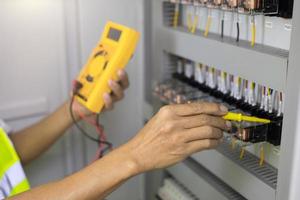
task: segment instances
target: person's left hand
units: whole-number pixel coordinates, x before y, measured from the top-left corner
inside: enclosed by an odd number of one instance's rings
[[[127,73],[123,70],[119,70],[121,71],[118,71],[118,80],[117,82],[112,80],[111,79],[108,83],[112,91],[111,94],[105,93],[102,98],[104,99],[105,105],[105,110],[112,110],[114,106],[115,103],[123,99],[125,95],[124,96],[124,92],[129,86],[129,81]]]
[[[99,98],[103,98],[105,104],[105,108],[101,111],[108,111],[113,109],[115,103],[123,99],[125,95],[124,96],[124,91],[129,87],[129,83],[128,74],[123,70],[119,70],[118,73],[118,81],[109,80],[108,84],[112,91],[109,95],[108,93],[103,94],[103,96],[100,95]],[[79,108],[85,116],[88,116],[93,114],[95,114],[91,112],[79,103],[76,101],[75,100],[73,108],[74,110],[76,106],[77,111]]]

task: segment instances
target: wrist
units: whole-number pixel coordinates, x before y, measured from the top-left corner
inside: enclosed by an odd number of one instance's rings
[[[121,147],[117,149],[116,149],[101,159],[95,162],[93,166],[95,166],[94,170],[92,170],[94,175],[97,175],[94,177],[100,177],[103,172],[107,170],[110,175],[109,178],[117,182],[118,184],[123,182],[139,174],[140,173],[138,169],[138,167],[136,163],[128,153],[124,147],[124,146]]]
[[[80,121],[81,118],[80,117],[77,113],[76,111],[75,113],[75,108],[76,104],[74,99],[73,103],[71,100],[67,100],[65,103],[64,108],[65,106],[65,110],[67,114],[67,116],[69,116],[71,121],[72,121],[73,124],[75,119],[75,121]]]
[[[125,148],[127,147],[123,146],[118,149],[117,148],[114,152],[110,153],[113,154],[115,153],[119,155],[121,161],[120,163],[128,176],[127,178],[130,178],[139,174],[143,172],[144,171],[142,171],[137,158],[134,153],[127,149]]]

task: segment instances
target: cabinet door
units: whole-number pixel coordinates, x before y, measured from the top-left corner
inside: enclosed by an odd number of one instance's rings
[[[15,0],[2,0],[0,4],[0,89],[1,93],[0,98],[0,117],[7,121],[10,126],[15,130],[22,128],[37,121],[51,112],[67,97],[68,93],[66,87],[67,82],[65,56],[63,0],[45,0],[41,1],[25,0],[21,1]],[[60,140],[55,146],[42,157],[26,168],[27,174],[33,186],[63,177],[67,173],[64,141]]]

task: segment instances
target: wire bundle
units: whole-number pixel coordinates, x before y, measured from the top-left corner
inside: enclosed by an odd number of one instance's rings
[[[97,153],[94,160],[96,160],[103,157],[109,150],[112,150],[113,145],[109,142],[107,140],[106,135],[104,131],[104,129],[102,125],[100,125],[99,120],[100,115],[99,114],[95,114],[94,116],[88,117],[76,106],[75,101],[75,96],[78,92],[78,89],[76,89],[76,85],[74,83],[73,88],[73,92],[69,108],[69,110],[72,120],[74,124],[80,132],[81,133],[87,138],[92,141],[97,142],[99,146]],[[80,118],[80,119],[85,121],[91,125],[95,127],[98,134],[98,138],[95,138],[87,133],[84,129],[80,126],[75,117],[75,112]],[[94,117],[94,121],[90,118]]]

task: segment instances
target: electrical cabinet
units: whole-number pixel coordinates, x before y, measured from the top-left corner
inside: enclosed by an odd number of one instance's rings
[[[148,64],[146,84],[146,105],[156,111],[163,105],[171,103],[186,103],[200,100],[222,103],[228,106],[230,110],[242,112],[251,115],[272,119],[271,125],[257,124],[235,124],[236,129],[234,134],[225,134],[225,142],[215,150],[207,151],[193,155],[185,162],[157,174],[153,173],[147,179],[148,192],[146,197],[153,200],[161,188],[166,189],[164,182],[180,185],[192,194],[190,199],[297,199],[296,183],[300,181],[298,175],[297,149],[300,145],[298,133],[298,114],[299,98],[292,97],[299,94],[299,84],[295,74],[300,71],[297,67],[300,46],[297,37],[299,21],[296,17],[300,14],[300,3],[291,1],[262,1],[235,1],[222,1],[152,0],[151,5],[151,34],[149,42],[151,50],[151,60]],[[256,3],[253,8],[251,2]],[[292,20],[292,11],[294,15]]]

